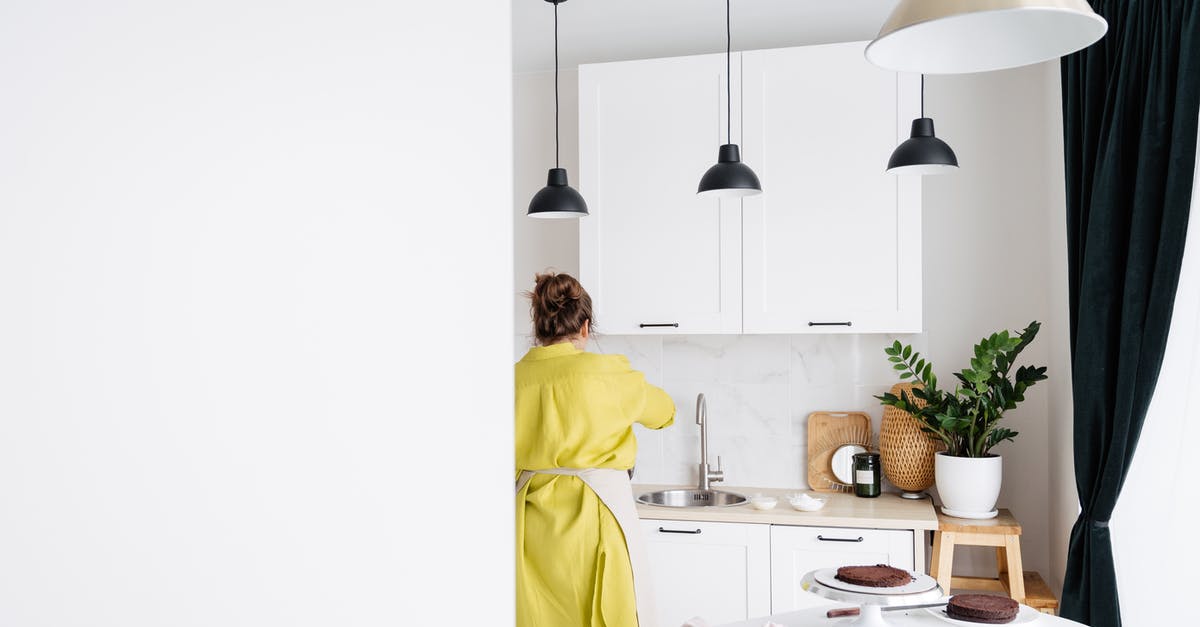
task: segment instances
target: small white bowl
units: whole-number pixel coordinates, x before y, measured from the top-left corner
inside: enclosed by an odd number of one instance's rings
[[[777,503],[777,499],[775,497],[763,496],[752,496],[749,500],[752,507],[759,510],[769,510],[775,507]]]
[[[788,498],[788,501],[795,510],[810,512],[820,510],[827,503],[827,498],[822,497],[818,498],[810,497],[806,499],[800,497],[805,495],[795,495]]]

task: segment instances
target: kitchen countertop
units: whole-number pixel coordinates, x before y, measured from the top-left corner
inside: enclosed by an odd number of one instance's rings
[[[729,486],[718,485],[713,489],[741,494],[748,497],[757,494],[777,497],[778,503],[772,510],[755,510],[748,502],[742,505],[723,507],[680,508],[637,504],[639,518],[706,522],[724,522],[889,529],[936,530],[939,524],[936,512],[930,498],[919,500],[902,499],[898,493],[885,493],[875,498],[861,498],[849,493],[822,493],[809,490]],[[822,509],[815,512],[804,512],[796,510],[787,502],[787,495],[806,492],[815,497],[827,497],[828,501]],[[634,495],[665,489],[696,487],[691,485],[634,484]]]

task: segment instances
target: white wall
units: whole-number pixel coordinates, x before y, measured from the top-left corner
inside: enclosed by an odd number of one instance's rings
[[[1032,319],[1043,323],[1037,339],[1022,354],[1023,363],[1050,366],[1069,331],[1063,313],[1068,295],[1065,281],[1057,285],[1055,272],[1065,268],[1065,238],[1046,225],[1065,220],[1062,192],[1062,149],[1057,62],[995,72],[927,77],[927,112],[934,118],[938,136],[952,145],[959,159],[961,169],[952,175],[925,178],[925,324],[929,354],[940,369],[965,367],[970,345],[987,331],[1003,328],[1019,329]],[[1051,438],[1050,400],[1058,386],[1069,386],[1070,374],[1064,369],[1051,369],[1048,380],[1031,389],[1024,404],[1006,415],[1006,425],[1020,432],[1014,442],[1000,445],[996,451],[1004,455],[1004,481],[999,506],[1009,508],[1023,525],[1022,552],[1026,569],[1038,570],[1048,582],[1056,580],[1048,559],[1050,553],[1049,518],[1051,464],[1070,454],[1070,439]],[[969,547],[955,565],[985,574],[995,574],[993,550]]]
[[[511,492],[511,286],[507,263],[511,256],[511,117],[508,3],[482,1],[414,6],[361,0],[215,0],[192,2],[57,0],[0,4],[0,336],[0,621],[5,627],[436,625],[461,606],[462,591],[503,618],[512,615],[511,572]],[[468,495],[490,522],[430,510],[430,487]],[[469,540],[469,552],[444,549]]]
[[[555,166],[555,146],[554,71],[516,74],[513,79],[514,182],[513,186],[514,284],[518,291],[514,312],[515,333],[527,336],[529,332],[529,302],[520,296],[522,292],[533,287],[535,274],[552,270],[578,275],[578,220],[530,219],[526,214],[530,200],[547,182],[547,171]],[[559,71],[560,133],[560,163],[568,172],[569,183],[579,190],[578,147],[578,72],[573,69]]]
[[[1048,227],[1048,221],[1064,220],[1061,192],[1062,131],[1053,118],[1059,100],[1056,63],[1004,71],[927,78],[927,111],[935,119],[938,135],[953,145],[962,166],[960,172],[926,179],[924,218],[924,334],[902,337],[930,357],[944,380],[966,365],[972,345],[986,334],[1004,328],[1019,330],[1035,318],[1044,324],[1039,337],[1025,353],[1023,362],[1048,366],[1065,327],[1066,286],[1053,284],[1058,264],[1065,263],[1065,238]],[[635,480],[648,483],[692,483],[698,455],[698,431],[693,422],[695,394],[705,392],[710,416],[710,455],[723,455],[729,485],[805,488],[806,415],[815,410],[869,411],[877,428],[882,411],[874,397],[897,382],[881,349],[894,338],[882,335],[827,335],[823,336],[745,336],[599,337],[592,350],[623,353],[674,397],[680,413],[674,426],[658,434],[639,430],[639,457]],[[1032,389],[1025,404],[1007,416],[1008,425],[1021,432],[1016,441],[996,449],[1005,456],[1005,480],[999,506],[1011,508],[1024,525],[1023,554],[1027,565],[1051,581],[1049,513],[1051,459],[1056,465],[1070,450],[1066,441],[1051,442],[1050,404],[1055,384],[1069,381],[1069,374],[1052,368],[1050,381]],[[514,229],[518,249],[517,278],[520,287],[529,268],[556,265],[564,270],[577,261],[577,233],[546,235],[541,224],[522,215],[529,196],[517,195]],[[545,113],[521,107],[523,90],[544,90],[546,75],[517,75],[517,131],[544,122]],[[956,573],[995,575],[993,552],[969,549],[960,552]],[[516,296],[516,357],[529,346],[527,302]],[[534,151],[522,152],[516,154],[519,172]],[[544,151],[530,171],[546,168]],[[536,241],[553,242],[538,252]],[[518,178],[517,185],[535,185]]]

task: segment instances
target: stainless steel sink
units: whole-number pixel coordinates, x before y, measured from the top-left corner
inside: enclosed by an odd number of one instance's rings
[[[743,495],[731,492],[708,489],[686,488],[682,489],[671,489],[645,493],[638,496],[637,501],[644,504],[668,507],[692,508],[703,507],[723,507],[740,505],[748,502],[748,498]]]
[[[707,411],[705,395],[701,393],[697,396],[696,411],[696,422],[700,427],[700,446],[699,480],[696,488],[668,489],[644,493],[636,497],[639,503],[657,506],[683,508],[727,507],[741,505],[748,502],[748,497],[736,493],[711,489],[710,483],[724,481],[724,472],[718,455],[718,470],[712,470],[708,462],[707,435]]]

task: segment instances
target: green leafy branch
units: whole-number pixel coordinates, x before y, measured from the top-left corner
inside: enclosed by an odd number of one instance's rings
[[[889,392],[875,397],[885,404],[910,413],[919,421],[922,430],[930,437],[943,443],[950,455],[966,457],[984,457],[999,443],[1013,440],[1018,433],[998,424],[1006,411],[1013,409],[1025,399],[1026,389],[1047,378],[1045,367],[1020,366],[1011,379],[1010,372],[1018,357],[1040,331],[1040,323],[1033,321],[1018,335],[1005,330],[983,338],[975,345],[968,367],[954,374],[958,385],[951,393],[940,389],[931,363],[912,348],[897,341],[885,348],[885,352],[901,380],[913,383],[912,390],[896,395]]]

